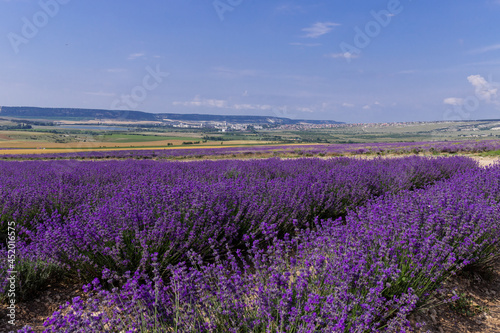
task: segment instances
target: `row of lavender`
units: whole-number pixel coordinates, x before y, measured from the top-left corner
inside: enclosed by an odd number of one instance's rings
[[[411,142],[355,144],[305,145],[266,146],[242,147],[210,148],[180,149],[132,150],[117,150],[38,154],[11,154],[0,155],[0,159],[9,160],[66,159],[126,159],[130,158],[143,159],[163,159],[198,158],[224,156],[236,157],[245,156],[255,156],[272,153],[276,155],[283,155],[290,154],[315,156],[320,155],[369,154],[396,154],[419,153],[477,153],[500,150],[500,140],[483,140],[481,141],[457,141],[435,142]]]
[[[44,258],[63,262],[87,277],[92,278],[99,275],[104,266],[119,272],[147,267],[149,253],[159,252],[162,266],[185,259],[188,249],[204,254],[209,253],[212,246],[237,248],[242,245],[242,236],[259,234],[263,224],[277,225],[283,235],[294,228],[290,222],[295,219],[303,224],[317,218],[335,218],[345,215],[349,208],[359,206],[369,199],[386,193],[421,187],[475,165],[473,161],[460,157],[451,162],[445,159],[422,159],[414,157],[397,161],[393,160],[364,161],[341,158],[328,160],[304,159],[293,161],[270,160],[238,161],[208,161],[188,163],[176,162],[134,161],[82,162],[78,161],[30,162],[2,162],[0,182],[0,212],[4,230],[8,221],[16,221],[29,253],[36,253]]]
[[[216,255],[215,263],[206,264],[197,254],[190,253],[190,265],[182,263],[168,267],[172,277],[167,281],[162,280],[158,273],[156,254],[152,256],[155,277],[143,284],[139,275],[130,278],[123,288],[108,292],[103,290],[97,281],[85,287],[95,293],[92,303],[75,300],[71,314],[55,313],[47,323],[53,325],[53,331],[83,327],[88,331],[102,332],[113,326],[117,330],[135,327],[145,331],[154,327],[166,332],[405,332],[409,327],[408,314],[430,299],[446,278],[468,265],[482,265],[498,255],[500,209],[500,166],[483,170],[473,170],[455,175],[448,181],[439,182],[434,186],[414,191],[405,191],[383,197],[349,213],[345,221],[331,219],[314,221],[309,229],[297,230],[296,236],[280,238],[276,227],[267,224],[262,238],[249,237],[246,241],[251,253],[250,258],[244,258],[238,251],[225,260]],[[112,280],[111,272],[105,271],[102,278]],[[90,312],[102,314],[94,317],[86,315]],[[103,314],[102,308],[115,309]],[[137,310],[150,309],[145,313]]]
[[[466,158],[434,159],[412,157],[399,160],[358,161],[345,158],[330,159],[270,160],[173,163],[146,161],[81,162],[77,161],[29,162],[0,162],[0,205],[3,230],[7,221],[15,220],[19,228],[19,272],[34,266],[40,271],[51,265],[87,280],[106,274],[104,282],[111,277],[122,278],[137,273],[125,286],[124,292],[134,300],[125,304],[132,313],[138,313],[135,305],[154,306],[149,296],[156,295],[156,308],[164,325],[176,326],[179,331],[264,331],[294,331],[284,326],[302,327],[307,332],[313,325],[327,332],[331,324],[343,322],[346,330],[359,331],[362,320],[370,328],[389,319],[398,326],[405,318],[406,301],[395,301],[392,296],[411,301],[423,296],[418,291],[414,296],[393,282],[394,290],[378,289],[369,284],[396,276],[400,263],[390,261],[411,258],[406,252],[387,252],[368,246],[383,229],[384,223],[393,222],[393,234],[376,245],[389,244],[394,234],[405,238],[403,222],[407,216],[401,212],[401,221],[374,221],[370,212],[357,216],[348,211],[384,194],[413,190],[476,168],[476,163]],[[340,298],[347,317],[325,318],[328,309],[321,310],[328,295]],[[66,325],[83,324],[84,318],[76,321],[55,314],[51,322],[56,332]],[[381,307],[371,308],[371,301],[390,302],[390,317],[381,316]],[[98,331],[106,331],[104,316],[89,319]],[[338,266],[340,258],[355,268],[354,273]],[[457,268],[469,253],[465,248],[458,258]],[[304,227],[322,222],[321,227],[304,232]],[[314,266],[321,261],[328,275]],[[150,280],[150,288],[145,285],[136,288],[137,283]],[[336,218],[347,216],[346,223],[334,222]],[[116,301],[119,294],[113,293],[107,296]],[[418,256],[413,264],[425,265]],[[404,274],[411,274],[414,267],[408,266]],[[463,212],[475,212],[465,204]],[[441,247],[432,254],[444,254]],[[455,206],[448,213],[460,212]],[[415,283],[407,282],[407,287],[416,287]],[[116,317],[128,326],[134,325]],[[387,259],[391,265],[382,266]]]
[[[405,191],[376,200],[348,214],[346,220],[315,220],[309,229],[297,231],[296,236],[281,239],[275,226],[268,224],[262,239],[247,238],[247,246],[251,248],[251,258],[245,258],[237,251],[227,259],[216,258],[215,263],[206,264],[197,254],[190,253],[190,265],[182,263],[168,267],[172,277],[167,281],[162,280],[157,271],[153,279],[141,284],[139,275],[130,278],[123,288],[107,292],[102,289],[97,280],[85,287],[95,293],[92,303],[75,300],[71,314],[55,313],[48,322],[58,329],[78,329],[79,325],[85,325],[85,329],[98,332],[114,326],[117,330],[136,328],[145,331],[157,328],[156,332],[408,332],[410,326],[408,315],[419,306],[426,304],[438,292],[445,293],[441,288],[443,281],[465,267],[486,265],[498,256],[498,245],[500,238],[500,166],[495,166],[485,170],[473,170],[453,177],[434,186],[412,192]],[[112,280],[111,272],[105,271],[102,278]],[[458,297],[449,295],[443,299],[450,302]],[[86,316],[90,312],[102,314],[94,317]],[[115,309],[104,314],[102,308]],[[156,257],[153,253],[153,266],[156,267]]]

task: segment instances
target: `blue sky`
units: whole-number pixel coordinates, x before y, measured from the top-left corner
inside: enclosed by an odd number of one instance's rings
[[[372,122],[500,118],[500,0],[494,0],[412,0],[274,1],[232,0],[96,1],[92,0],[0,0],[0,105],[120,109],[155,112],[267,115],[306,119],[327,119],[353,123]]]

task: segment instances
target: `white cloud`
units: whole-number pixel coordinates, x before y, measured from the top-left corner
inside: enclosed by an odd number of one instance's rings
[[[235,104],[230,107],[230,108],[238,110],[271,110],[273,107],[271,105],[251,104]]]
[[[262,110],[264,111],[273,109],[273,106],[265,104],[230,104],[227,100],[211,99],[204,99],[199,97],[201,96],[197,96],[191,101],[184,101],[186,102],[176,101],[171,104],[178,106],[197,107],[205,107],[220,108],[238,110]]]
[[[363,109],[366,110],[370,110],[371,108],[371,106],[370,105],[367,105],[363,106]]]
[[[348,103],[343,103],[342,106],[344,107],[351,108],[355,106],[354,104]]]
[[[303,29],[301,30],[307,33],[304,37],[309,38],[317,38],[330,32],[334,29],[333,28],[340,25],[339,23],[329,22],[318,22],[309,27]]]
[[[254,104],[246,103],[242,104],[234,103],[230,103],[226,100],[213,99],[209,99],[201,98],[198,94],[193,100],[189,101],[175,101],[172,103],[174,106],[197,107],[205,107],[218,108],[230,110],[247,111],[272,111],[276,116],[283,117],[291,117],[293,118],[297,115],[288,113],[286,106],[275,106],[267,104]],[[315,111],[315,108],[311,107],[297,107],[293,109],[296,111],[311,113]]]
[[[475,87],[475,92],[477,97],[486,102],[491,103],[498,103],[497,99],[498,95],[498,88],[494,87],[493,84],[487,81],[482,76],[478,75],[472,75],[468,77],[468,81]]]
[[[445,98],[443,101],[443,103],[448,105],[457,106],[463,105],[464,101],[464,99],[462,98],[451,97],[449,98]]]
[[[134,54],[130,54],[127,59],[130,60],[134,60],[141,57],[145,56],[145,53],[132,53]]]
[[[172,103],[174,106],[197,107],[205,107],[218,108],[230,110],[245,111],[262,111],[273,112],[275,116],[289,118],[296,118],[297,115],[294,113],[289,113],[287,106],[275,106],[267,104],[231,104],[226,100],[210,99],[206,99],[196,96],[193,100],[189,101],[176,101]],[[293,110],[300,112],[304,112],[311,113],[315,112],[315,108],[311,107],[297,107]]]
[[[480,48],[469,51],[469,54],[480,54],[492,51],[499,50],[500,50],[500,44],[493,44],[495,45],[491,45],[484,47]]]
[[[191,101],[183,102],[179,102],[177,101],[173,102],[173,105],[190,106],[194,106],[198,107],[202,106],[206,107],[227,108],[227,101],[223,100],[213,99],[203,99],[198,96],[197,96]]]
[[[243,109],[252,109],[254,108],[253,105],[249,104],[236,104],[232,106],[234,107],[233,108],[238,110]]]
[[[354,54],[349,52],[344,52],[346,53],[334,53],[325,55],[326,57],[336,59],[344,58],[345,59],[355,59],[359,58],[359,56],[358,54]]]
[[[466,78],[475,89],[475,97],[480,101],[484,102],[488,104],[492,104],[500,106],[500,101],[498,91],[499,84],[494,82],[488,81],[480,75],[471,75]],[[466,99],[457,97],[444,98],[443,103],[445,104],[455,106],[460,106],[465,105]],[[473,97],[469,96],[468,98]]]

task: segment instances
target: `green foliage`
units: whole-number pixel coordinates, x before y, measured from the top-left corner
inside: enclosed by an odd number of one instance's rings
[[[468,317],[473,317],[482,313],[486,311],[486,308],[477,304],[469,297],[466,294],[462,293],[457,301],[450,304],[450,308],[455,312],[461,315]]]
[[[20,261],[18,260],[15,265],[16,276],[15,293],[16,301],[22,301],[31,298],[39,292],[44,289],[54,280],[62,281],[65,277],[65,269],[55,263],[41,260],[32,261],[28,259]],[[8,290],[8,286],[3,288],[2,292],[0,294],[0,301],[4,302],[7,298]],[[6,274],[2,272],[2,276],[6,276]],[[6,266],[3,270],[7,270]]]

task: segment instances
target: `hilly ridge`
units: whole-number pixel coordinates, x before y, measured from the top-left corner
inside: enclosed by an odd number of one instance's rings
[[[154,113],[150,113],[141,111],[115,110],[93,109],[69,108],[49,108],[18,106],[2,106],[0,109],[0,116],[39,119],[66,119],[75,118],[124,121],[163,121],[167,120],[176,121],[203,121],[222,122],[252,124],[297,124],[301,123],[318,124],[343,124],[341,122],[326,120],[313,120],[293,119],[270,116],[223,115],[201,114]]]

